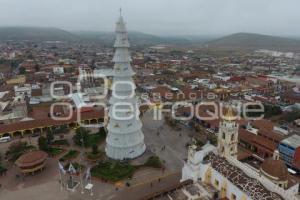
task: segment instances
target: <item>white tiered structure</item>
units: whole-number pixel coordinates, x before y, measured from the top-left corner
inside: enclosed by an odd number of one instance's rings
[[[132,76],[135,74],[131,67],[131,60],[129,50],[130,45],[129,44],[127,30],[122,16],[121,14],[118,21],[116,24],[116,38],[114,46],[115,48],[115,54],[113,58],[114,66],[114,75],[112,87],[112,91],[113,93],[110,99],[109,120],[108,127],[107,125],[108,135],[106,141],[106,148],[105,150],[108,157],[116,160],[133,159],[141,155],[145,152],[146,146],[144,142],[144,135],[141,129],[142,128],[142,124],[139,118],[139,114],[140,114],[137,100],[135,94],[135,85]],[[120,109],[127,109],[127,112],[116,112],[115,108]],[[129,104],[134,108],[129,110]],[[125,102],[128,105],[124,105]]]

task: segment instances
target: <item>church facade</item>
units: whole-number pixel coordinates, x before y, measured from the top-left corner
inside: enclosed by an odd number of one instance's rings
[[[218,146],[216,147],[208,143],[199,150],[198,151],[195,145],[190,146],[188,152],[188,158],[182,169],[182,177],[181,181],[192,180],[195,184],[199,183],[207,185],[216,189],[219,190],[217,199],[244,200],[281,200],[285,199],[292,200],[297,200],[297,198],[299,183],[289,188],[280,187],[279,185],[257,171],[237,160],[237,147],[238,127],[235,122],[231,108],[227,111],[227,114],[220,123],[220,127],[218,139]]]

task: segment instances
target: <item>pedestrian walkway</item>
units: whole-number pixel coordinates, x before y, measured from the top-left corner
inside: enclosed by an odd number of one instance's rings
[[[151,195],[154,194],[158,193],[166,189],[170,188],[179,184],[181,176],[181,172],[175,172],[177,173],[168,174],[161,176],[163,177],[153,179],[130,187],[121,191],[118,192],[113,199],[114,200],[122,200],[126,199],[131,200],[139,200]]]

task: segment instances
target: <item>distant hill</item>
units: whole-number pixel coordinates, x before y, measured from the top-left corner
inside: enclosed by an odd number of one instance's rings
[[[129,40],[132,45],[154,45],[158,44],[177,45],[183,45],[199,47],[204,44],[210,48],[242,49],[262,49],[260,48],[279,50],[300,50],[300,40],[295,39],[271,36],[251,33],[240,33],[234,34],[216,39],[212,39],[216,36],[159,36],[133,31],[129,31]],[[96,43],[95,42],[105,45],[112,46],[116,35],[112,32],[82,31],[66,31],[61,29],[55,28],[27,27],[0,27],[0,41],[17,40],[42,41],[79,41]]]
[[[33,41],[84,41],[97,42],[111,46],[113,43],[116,35],[112,32],[107,32],[85,31],[73,31],[71,32],[56,28],[27,27],[0,27],[0,41],[17,40],[22,41],[26,40]],[[129,31],[129,37],[131,44],[136,45],[152,45],[164,43],[165,44],[186,44],[191,42],[187,39],[176,37],[161,37],[149,34],[133,31]]]
[[[206,45],[210,48],[217,48],[238,49],[259,49],[266,48],[264,49],[285,50],[300,50],[300,40],[292,39],[288,38],[280,37],[265,35],[249,33],[237,33],[207,42]]]
[[[128,36],[131,44],[134,45],[152,45],[164,43],[165,44],[189,44],[190,40],[184,38],[178,37],[165,37],[157,36],[140,32],[134,31],[129,31]],[[71,33],[77,36],[83,40],[90,41],[94,41],[103,43],[107,45],[112,45],[115,39],[115,34],[112,32],[105,32],[85,31],[76,31],[78,32],[73,32]]]
[[[78,39],[74,35],[69,32],[56,28],[50,28],[30,27],[0,27],[0,39],[1,41],[14,40],[21,40],[42,41],[72,41]]]

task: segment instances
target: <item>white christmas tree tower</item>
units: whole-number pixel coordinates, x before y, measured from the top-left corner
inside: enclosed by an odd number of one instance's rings
[[[119,160],[136,158],[144,153],[146,148],[144,141],[144,136],[142,130],[142,124],[139,118],[139,112],[138,103],[135,94],[135,85],[132,76],[135,74],[132,69],[130,64],[131,60],[129,50],[130,45],[129,44],[127,30],[121,13],[119,19],[116,25],[116,38],[114,46],[115,48],[115,53],[113,58],[114,66],[114,74],[112,91],[112,95],[109,102],[110,103],[109,116],[109,122],[107,127],[108,133],[106,141],[106,152],[107,156],[113,159]],[[116,109],[127,109],[130,107],[134,108],[127,111],[128,112],[116,112]]]

